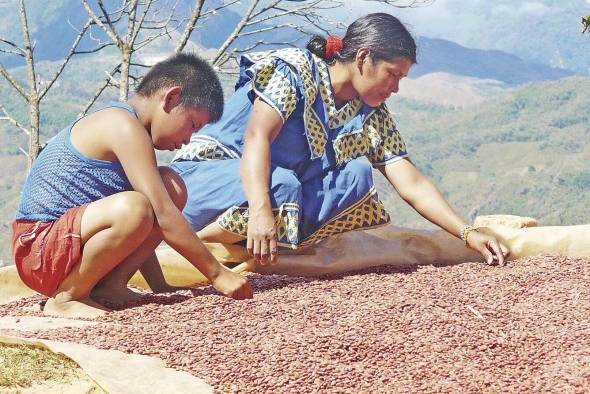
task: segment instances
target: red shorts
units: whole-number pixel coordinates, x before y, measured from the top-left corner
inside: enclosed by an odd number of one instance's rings
[[[12,243],[14,261],[21,280],[30,288],[44,295],[51,297],[76,264],[80,261],[82,248],[81,237],[81,219],[87,205],[72,208],[67,211],[58,219],[52,222],[45,222],[25,220],[17,220],[12,223],[13,233]]]

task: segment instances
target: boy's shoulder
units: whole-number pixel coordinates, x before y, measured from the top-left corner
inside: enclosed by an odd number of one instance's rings
[[[102,109],[90,115],[92,121],[99,123],[103,123],[106,125],[111,125],[114,127],[119,128],[126,125],[130,125],[135,126],[140,125],[137,114],[135,112],[131,107],[110,106]]]
[[[71,138],[72,145],[83,154],[91,158],[110,161],[119,160],[118,153],[133,146],[148,146],[153,149],[151,139],[148,132],[135,115],[135,113],[125,108],[111,106],[104,108],[86,116],[78,121],[72,129]],[[145,143],[138,143],[143,140]]]
[[[104,138],[110,135],[119,136],[123,133],[140,134],[145,135],[146,129],[140,122],[135,112],[131,107],[127,108],[116,106],[109,106],[86,116],[82,125],[85,129],[92,129],[100,133]]]

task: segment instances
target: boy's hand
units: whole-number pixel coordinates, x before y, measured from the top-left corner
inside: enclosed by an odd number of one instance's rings
[[[239,300],[253,298],[253,291],[248,281],[245,277],[230,270],[224,267],[222,267],[220,272],[212,282],[213,287],[220,293],[226,296]]]

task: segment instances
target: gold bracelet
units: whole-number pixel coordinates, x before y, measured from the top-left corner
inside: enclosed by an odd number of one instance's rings
[[[477,231],[477,227],[476,227],[472,225],[466,225],[462,227],[460,234],[460,238],[464,241],[466,246],[468,246],[468,242],[467,241],[469,233],[473,231]]]

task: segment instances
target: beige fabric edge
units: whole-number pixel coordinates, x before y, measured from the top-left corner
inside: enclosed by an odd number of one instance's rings
[[[0,305],[4,304],[37,294],[36,292],[30,289],[21,281],[15,266],[9,266],[0,268]]]
[[[114,350],[102,350],[86,345],[35,339],[25,339],[16,337],[0,335],[0,344],[23,344],[36,347],[65,355],[79,365],[82,370],[101,388],[109,393],[126,393],[130,394],[159,393],[196,393],[213,393],[213,388],[203,381],[186,372],[166,368],[163,361],[157,358],[134,354],[128,354]]]
[[[364,231],[353,231],[337,235],[323,241],[299,255],[291,254],[279,256],[279,263],[274,266],[250,265],[249,270],[261,273],[301,276],[309,276],[338,273],[381,265],[391,265],[403,267],[435,264],[458,264],[471,261],[482,261],[481,255],[465,246],[462,241],[442,230],[416,230],[389,225],[375,229]],[[509,260],[541,254],[551,254],[570,257],[590,257],[590,225],[566,226],[521,227],[523,222],[535,225],[527,218],[513,222],[503,221],[511,226],[499,225],[490,225],[479,230],[495,236],[511,249]],[[177,285],[192,285],[204,279],[190,263],[168,246],[163,246],[156,250],[166,277],[175,278]],[[247,257],[243,249],[234,261]]]
[[[446,264],[457,264],[470,261],[481,261],[481,255],[466,247],[462,241],[441,230],[416,230],[389,225],[375,229],[343,233],[325,240],[311,248],[304,249],[303,254],[288,254],[279,256],[279,263],[274,266],[250,265],[247,270],[263,273],[302,276],[310,276],[351,271],[381,265],[408,266],[428,265],[433,263]],[[534,218],[509,217],[503,214],[502,220],[491,216],[488,222],[497,221],[511,225],[490,225],[479,230],[494,235],[511,249],[510,260],[540,254],[551,254],[572,257],[590,257],[590,225],[566,226],[521,227],[526,224],[535,225]],[[207,282],[205,277],[185,259],[167,245],[162,245],[156,251],[166,278],[169,283],[176,286],[193,286]],[[20,281],[14,267],[0,268],[0,304],[34,294]],[[207,246],[220,261],[236,263],[247,261],[248,257],[245,248],[239,246],[208,243]],[[146,289],[147,285],[139,273],[129,283]]]

